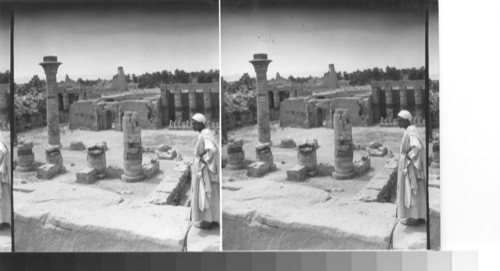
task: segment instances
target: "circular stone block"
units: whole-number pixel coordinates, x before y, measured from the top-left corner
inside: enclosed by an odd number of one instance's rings
[[[145,179],[144,175],[136,176],[128,176],[124,174],[122,175],[121,176],[121,180],[125,182],[139,182],[144,180]]]
[[[338,180],[344,180],[351,179],[355,177],[355,171],[344,174],[335,172],[332,173],[332,178]]]

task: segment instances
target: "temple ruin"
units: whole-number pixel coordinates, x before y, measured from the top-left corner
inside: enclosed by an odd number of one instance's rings
[[[338,80],[334,65],[330,63],[328,71],[322,79],[308,84],[300,84],[294,83],[282,77],[277,73],[275,78],[269,80],[266,86],[270,120],[280,120],[280,127],[299,127],[304,128],[325,127],[333,129],[333,112],[337,109],[343,108],[348,110],[352,126],[369,126],[380,123],[382,119],[388,121],[392,121],[399,110],[404,109],[410,111],[416,120],[423,120],[423,90],[425,86],[425,80],[379,81],[374,81],[367,87],[349,86],[345,83]],[[249,111],[249,116],[243,114],[228,119],[228,127],[235,127],[234,123],[238,121],[251,124],[253,116]],[[418,126],[424,126],[421,122]]]

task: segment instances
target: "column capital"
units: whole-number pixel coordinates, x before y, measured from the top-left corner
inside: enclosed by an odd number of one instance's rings
[[[253,65],[256,72],[258,73],[263,71],[266,72],[269,64],[269,63],[273,61],[267,58],[267,54],[254,54],[254,56],[253,60],[248,61]]]
[[[62,63],[57,61],[57,57],[55,56],[46,56],[44,57],[43,58],[43,62],[39,63],[43,68],[46,75],[55,75],[57,72],[58,68]]]

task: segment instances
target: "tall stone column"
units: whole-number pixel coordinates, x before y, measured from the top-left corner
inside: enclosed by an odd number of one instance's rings
[[[376,86],[372,86],[372,93],[371,98],[372,96],[373,114],[373,119],[374,123],[378,123],[380,120],[380,89]]]
[[[423,90],[421,86],[415,86],[414,94],[415,98],[415,111],[416,109],[415,117],[417,117],[421,119],[424,118],[423,107]]]
[[[124,113],[122,125],[123,131],[124,155],[123,153],[124,163],[124,173],[121,177],[121,180],[127,182],[135,182],[143,180],[144,176],[142,166],[142,151],[141,128],[139,122],[136,112],[128,111]]]
[[[183,119],[182,118],[182,106],[181,95],[181,91],[180,89],[176,89],[175,91],[174,89],[174,96],[175,114],[175,121],[179,121],[180,123]]]
[[[400,108],[406,110],[408,107],[407,91],[407,87],[405,86],[400,86],[399,92],[400,100]]]
[[[204,89],[203,92],[204,110],[204,114],[208,122],[212,120],[212,104],[211,93],[211,89]]]
[[[279,109],[280,107],[280,97],[279,92],[278,90],[274,90],[273,93],[273,99],[274,107],[275,109]]]
[[[45,56],[40,64],[43,68],[46,75],[46,89],[47,111],[48,144],[51,145],[60,146],[60,136],[59,117],[59,113],[57,99],[57,79],[56,77],[58,68],[62,63],[57,61],[57,56]]]
[[[354,148],[353,144],[352,133],[352,125],[349,118],[349,113],[347,109],[339,109],[335,111],[334,118],[334,162],[335,172],[332,173],[332,178],[340,180],[353,178],[355,174],[354,170],[353,153]]]
[[[196,89],[190,89],[188,90],[189,104],[189,120],[191,120],[191,119],[196,112]]]
[[[257,111],[258,133],[258,139],[259,143],[271,143],[271,138],[269,106],[268,100],[267,87],[267,71],[269,63],[273,60],[267,60],[267,54],[254,54],[254,59],[249,62],[254,66],[256,74],[257,84]]]
[[[393,118],[394,116],[394,109],[392,93],[392,89],[391,87],[388,87],[384,88],[385,93],[386,105],[386,117],[389,118]]]

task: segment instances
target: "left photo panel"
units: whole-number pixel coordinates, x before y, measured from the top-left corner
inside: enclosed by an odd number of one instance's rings
[[[11,17],[12,13],[10,7],[0,3],[0,131],[0,209],[0,252],[12,252],[12,178],[11,155],[11,101],[11,64]]]
[[[109,252],[220,251],[221,247],[220,231],[219,140],[219,39],[218,3],[211,1],[182,2],[168,1],[161,3],[156,3],[22,5],[14,8],[15,111],[14,158],[13,194],[14,200],[14,248],[16,252]]]

